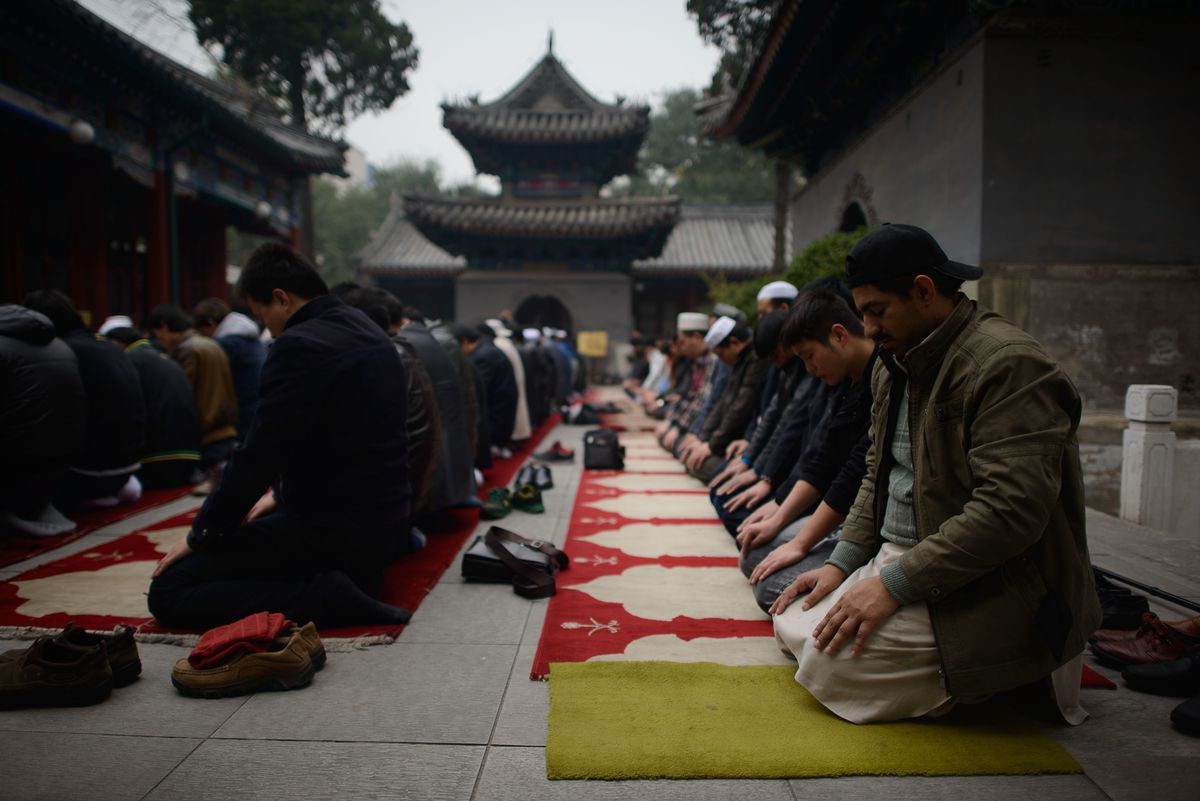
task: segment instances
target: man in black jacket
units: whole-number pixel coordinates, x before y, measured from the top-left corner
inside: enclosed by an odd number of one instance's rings
[[[486,393],[490,439],[490,445],[501,449],[511,442],[519,395],[514,371],[509,360],[479,327],[457,326],[455,332],[462,348],[479,377]]]
[[[312,620],[319,626],[374,622],[405,623],[409,612],[379,602],[384,567],[404,553],[409,543],[410,490],[407,476],[406,375],[393,343],[366,315],[330,295],[322,279],[303,257],[280,244],[261,245],[245,266],[237,289],[276,339],[263,368],[258,410],[243,445],[235,453],[218,486],[196,516],[186,540],[173,547],[156,568],[147,600],[152,613],[165,624],[205,629],[260,611],[281,612],[297,622]],[[270,500],[263,494],[274,484]]]
[[[50,503],[67,476],[69,467],[84,449],[86,400],[76,358],[66,344],[56,339],[54,325],[45,315],[12,303],[0,305],[0,455],[0,528],[6,533],[42,536],[64,533],[75,527]]]

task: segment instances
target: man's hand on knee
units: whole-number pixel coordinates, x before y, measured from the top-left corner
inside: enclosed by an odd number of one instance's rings
[[[846,574],[834,565],[827,564],[815,570],[802,573],[780,593],[768,611],[773,615],[781,614],[797,597],[805,593],[809,594],[801,608],[807,610],[843,582]]]
[[[835,654],[847,640],[854,638],[851,656],[858,656],[862,651],[866,640],[872,631],[898,610],[900,605],[887,589],[878,575],[857,582],[844,593],[832,607],[813,632],[813,636],[819,648],[831,655]]]
[[[155,568],[152,574],[152,579],[157,577],[173,564],[193,553],[192,549],[188,544],[186,538],[176,543],[158,563]]]

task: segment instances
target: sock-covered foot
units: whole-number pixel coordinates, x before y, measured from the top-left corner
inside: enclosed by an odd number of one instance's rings
[[[344,572],[336,570],[325,574],[320,586],[321,614],[313,615],[319,628],[335,625],[374,623],[407,624],[412,614],[406,609],[390,605],[369,596]]]

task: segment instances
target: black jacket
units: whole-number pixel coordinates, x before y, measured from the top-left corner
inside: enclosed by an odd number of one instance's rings
[[[126,347],[126,353],[138,374],[147,413],[145,445],[142,457],[142,464],[177,460],[199,462],[200,450],[200,422],[192,385],[183,369],[172,359],[158,350],[146,339],[141,339]]]
[[[758,409],[760,393],[770,361],[757,355],[752,345],[746,345],[738,355],[720,396],[709,413],[699,438],[710,446],[712,454],[723,459],[725,451],[730,443],[742,436]]]
[[[824,502],[840,514],[847,515],[854,501],[866,470],[865,459],[869,444],[872,402],[871,377],[878,354],[877,348],[867,366],[862,380],[853,385],[848,379],[836,389],[817,430],[817,436],[812,437],[786,482],[777,488],[776,500],[782,502],[796,482],[803,480],[812,485],[820,492]]]
[[[452,359],[425,325],[418,322],[411,322],[402,329],[401,334],[414,348],[417,356],[427,371],[432,382],[441,423],[440,458],[427,505],[430,510],[438,510],[468,502],[474,495],[472,455],[459,373]]]
[[[408,537],[403,525],[410,512],[406,429],[407,377],[395,345],[383,331],[363,313],[328,295],[313,299],[294,313],[273,345],[264,364],[257,413],[244,443],[236,450],[219,485],[196,516],[187,541],[199,551],[210,537],[235,536],[246,514],[274,481],[279,503],[291,518],[313,528],[344,532],[347,548],[358,542],[387,546],[386,538]]]
[[[507,357],[488,339],[482,338],[470,357],[470,361],[480,377],[486,393],[488,421],[491,445],[503,446],[508,444],[512,438],[518,400],[518,390],[513,368]]]
[[[433,383],[412,342],[401,332],[392,337],[405,368],[408,385],[406,422],[409,476],[412,509],[419,509],[427,495],[442,459],[442,423]]]
[[[43,315],[21,306],[6,304],[0,306],[0,493],[20,479],[31,479],[33,474],[60,475],[83,450],[86,405],[83,386],[74,354],[62,341],[56,340],[53,324]]]
[[[87,401],[84,451],[71,465],[72,471],[83,474],[108,476],[136,471],[144,448],[146,420],[146,408],[137,371],[120,345],[85,329],[77,329],[66,334],[62,339],[76,355]]]

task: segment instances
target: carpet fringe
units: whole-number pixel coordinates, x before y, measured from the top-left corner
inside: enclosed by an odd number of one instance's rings
[[[395,642],[395,638],[385,634],[363,635],[355,637],[321,638],[327,652],[346,653],[362,650],[379,645],[389,645]],[[196,646],[200,635],[180,633],[136,632],[134,637],[137,642],[156,644],[164,644],[190,648]],[[52,636],[61,632],[63,628],[26,627],[0,627],[0,640],[32,640],[42,636]]]

